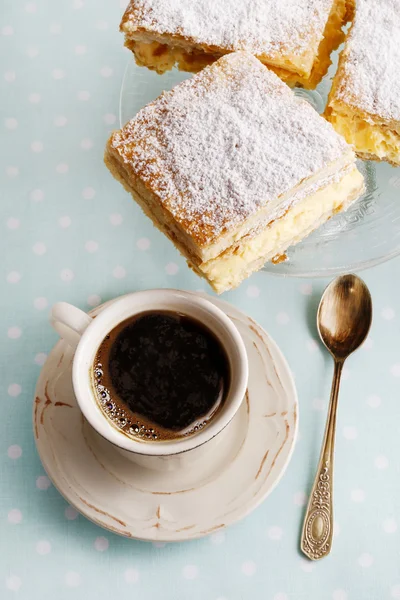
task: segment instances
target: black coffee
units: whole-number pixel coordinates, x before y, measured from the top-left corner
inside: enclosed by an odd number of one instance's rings
[[[146,312],[135,316],[119,324],[102,342],[97,352],[93,369],[94,386],[100,406],[115,425],[130,437],[146,440],[163,440],[174,439],[190,435],[205,427],[218,411],[226,398],[229,385],[229,362],[223,347],[211,331],[200,323],[186,316],[171,312]]]

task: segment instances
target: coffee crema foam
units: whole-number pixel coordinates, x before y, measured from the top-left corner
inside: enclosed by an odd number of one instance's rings
[[[176,436],[166,432],[164,428],[157,427],[153,423],[151,426],[143,420],[138,418],[134,418],[117,403],[112,400],[110,392],[101,382],[103,377],[103,364],[97,363],[94,368],[94,376],[96,379],[94,386],[97,393],[97,398],[103,410],[115,426],[124,432],[124,434],[135,439],[138,438],[143,441],[159,440],[161,430],[164,439],[170,438],[175,440]],[[193,434],[204,428],[214,412],[207,419],[198,422],[192,427],[180,433],[183,437]]]

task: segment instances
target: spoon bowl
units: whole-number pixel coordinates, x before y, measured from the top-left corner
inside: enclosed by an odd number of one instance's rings
[[[336,278],[325,290],[318,309],[317,320],[318,331],[322,341],[328,350],[335,359],[343,361],[363,343],[368,334],[372,320],[372,301],[370,293],[365,283],[358,277],[352,273]]]

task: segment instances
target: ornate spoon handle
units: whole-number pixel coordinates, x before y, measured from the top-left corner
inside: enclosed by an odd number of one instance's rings
[[[317,560],[328,555],[331,551],[333,532],[333,464],[337,406],[340,381],[343,365],[343,361],[335,361],[334,372],[327,421],[321,453],[316,476],[310,496],[304,521],[301,539],[301,549],[306,556],[312,560]]]

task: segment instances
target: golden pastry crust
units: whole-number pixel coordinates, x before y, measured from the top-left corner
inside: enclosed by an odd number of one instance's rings
[[[232,52],[148,105],[120,131],[113,133],[106,147],[105,161],[112,174],[122,183],[158,228],[168,236],[196,270],[201,271],[218,292],[237,285],[236,280],[252,270],[263,261],[282,253],[293,240],[301,239],[314,223],[313,213],[303,226],[289,225],[294,230],[269,238],[260,246],[258,235],[283,219],[289,224],[291,212],[307,201],[311,202],[321,188],[340,183],[351,169],[357,173],[358,189],[362,177],[354,167],[355,156],[351,149],[324,119],[306,102],[300,99],[275,75],[250,54]],[[332,214],[339,197],[345,205],[347,191],[351,196],[351,190],[346,188],[332,198],[326,194],[315,201],[324,214]],[[228,281],[225,275],[215,275],[215,265],[226,264],[227,257],[235,256],[240,272],[234,267]],[[247,252],[245,259],[238,259],[243,243],[255,239],[256,252]]]
[[[137,63],[161,74],[175,66],[184,71],[197,72],[229,52],[242,49],[250,51],[290,86],[299,85],[312,89],[316,87],[331,65],[330,55],[342,42],[344,38],[342,27],[345,22],[346,8],[345,0],[322,0],[326,16],[324,21],[321,14],[318,22],[319,30],[316,25],[313,30],[311,3],[310,12],[310,22],[304,28],[304,32],[296,32],[300,38],[308,38],[295,46],[287,32],[282,34],[281,41],[276,35],[273,43],[268,43],[268,31],[258,43],[250,40],[232,41],[228,36],[228,41],[223,42],[225,36],[222,28],[232,26],[229,21],[220,23],[221,32],[218,44],[205,43],[199,35],[195,36],[184,35],[177,24],[173,32],[164,32],[160,25],[145,21],[147,26],[143,26],[143,12],[146,8],[146,1],[132,0],[123,17],[120,28],[125,34],[125,45],[134,53]],[[268,0],[263,0],[259,10],[268,11],[272,3]],[[321,0],[314,0],[316,9]]]
[[[325,116],[346,140],[355,147],[358,156],[365,159],[384,160],[394,165],[400,165],[400,3],[396,0],[389,0],[379,3],[368,0],[358,0],[355,17],[344,49],[341,54],[337,71],[328,100]]]

